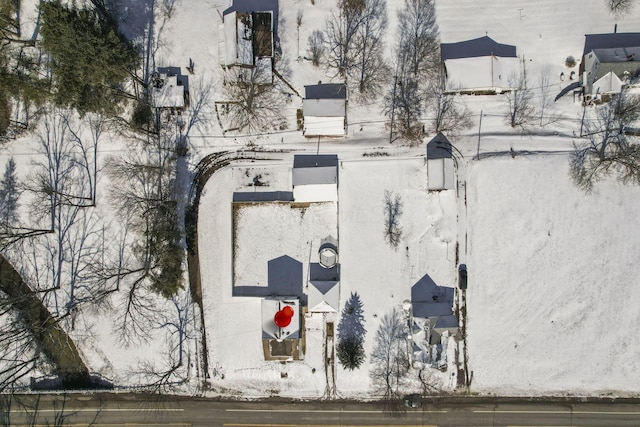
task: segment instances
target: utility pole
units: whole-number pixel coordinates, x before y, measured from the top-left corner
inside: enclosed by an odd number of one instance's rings
[[[477,151],[477,159],[480,160],[480,156],[479,158],[480,152],[480,146],[481,132],[481,128],[483,112],[481,109],[479,124],[478,136]]]
[[[389,140],[390,145],[392,142],[393,128],[394,124],[395,112],[396,97],[396,93],[397,75],[394,75],[394,83],[392,95],[392,107],[391,122]]]

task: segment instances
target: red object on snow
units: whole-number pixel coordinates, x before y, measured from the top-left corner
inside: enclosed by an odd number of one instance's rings
[[[274,321],[277,326],[281,328],[288,327],[291,322],[294,312],[292,308],[286,305],[284,308],[274,314]]]

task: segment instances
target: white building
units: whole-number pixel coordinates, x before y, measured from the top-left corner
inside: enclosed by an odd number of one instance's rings
[[[295,155],[292,174],[293,196],[295,202],[334,202],[338,200],[338,160],[337,155]]]
[[[344,136],[346,133],[346,111],[347,99],[346,86],[343,84],[323,84],[320,82],[316,85],[305,86],[305,97],[303,100],[303,120],[304,122],[303,133],[306,137],[327,136]]]
[[[612,33],[608,34],[589,34],[585,36],[585,43],[582,60],[580,66],[580,80],[586,100],[608,96],[621,92],[622,88],[627,82],[630,75],[636,73],[640,68],[640,33]]]
[[[501,44],[487,36],[455,43],[441,43],[441,53],[446,81],[445,86],[446,91],[450,93],[477,93],[481,94],[502,92],[517,89],[518,81],[520,74],[520,61],[516,54],[516,46]]]
[[[179,75],[167,75],[166,73],[156,74],[152,80],[151,87],[151,102],[153,107],[158,108],[174,108],[183,109],[185,106],[185,86],[179,79]]]
[[[438,133],[426,146],[427,172],[427,185],[429,190],[447,190],[455,188],[454,163],[453,165],[452,147],[449,141],[442,133]]]

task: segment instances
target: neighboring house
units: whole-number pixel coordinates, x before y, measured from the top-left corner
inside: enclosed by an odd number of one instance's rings
[[[447,93],[494,94],[517,89],[518,80],[520,73],[520,61],[516,54],[516,46],[498,43],[487,36],[455,43],[441,43],[441,59],[443,63],[445,80],[445,89]]]
[[[259,61],[265,59],[271,61],[274,51],[273,16],[272,11],[257,11],[251,12],[231,11],[223,17],[223,22],[219,28],[220,41],[219,50],[219,57],[221,65],[225,67],[241,66],[248,67],[256,66]]]
[[[602,99],[607,100],[612,94],[619,93],[628,81],[629,76],[637,72],[640,68],[640,33],[612,33],[608,34],[589,34],[585,36],[585,42],[582,60],[580,66],[580,82],[582,86],[585,102],[594,99]]]
[[[298,360],[304,357],[300,349],[301,345],[300,316],[300,306],[298,298],[278,297],[264,298],[261,303],[262,333],[263,352],[266,360]]]
[[[338,201],[338,159],[337,155],[295,155],[292,174],[293,194],[294,202],[299,203],[334,201]]]
[[[452,153],[452,146],[448,139],[440,132],[427,144],[426,148],[427,170],[427,188],[434,191],[453,189],[455,186],[454,169]]]
[[[188,77],[181,74],[181,69],[178,67],[159,67],[152,77],[150,85],[151,89],[150,93],[152,106],[156,108],[185,109],[188,99]]]
[[[458,319],[454,312],[456,297],[456,288],[436,285],[429,275],[425,275],[412,287],[411,296],[411,334],[413,342],[413,360],[425,365],[429,364],[438,368],[446,366],[446,354],[447,338],[458,334]]]
[[[346,133],[346,118],[347,92],[345,84],[323,84],[320,82],[316,85],[305,86],[305,97],[303,100],[303,133],[306,137],[327,136],[344,136]]]

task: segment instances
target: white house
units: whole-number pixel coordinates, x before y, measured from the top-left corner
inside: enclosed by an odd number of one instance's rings
[[[320,82],[316,85],[305,86],[305,97],[303,100],[303,133],[306,137],[327,136],[344,136],[346,133],[346,114],[347,98],[346,85],[342,84],[323,84]]]
[[[516,54],[516,46],[501,44],[487,36],[475,39],[453,43],[441,43],[441,57],[443,64],[445,79],[445,90],[450,93],[468,93],[491,94],[516,89],[520,72],[520,61]]]
[[[609,34],[589,34],[585,36],[585,43],[582,60],[580,66],[580,82],[583,88],[583,92],[586,100],[610,96],[621,91],[623,86],[627,83],[629,76],[640,70],[640,33],[611,33]]]
[[[440,132],[426,145],[427,173],[427,184],[428,190],[444,190],[453,189],[455,185],[454,167],[452,153],[452,146],[446,137]]]
[[[337,201],[338,197],[337,186],[338,188],[338,159],[337,155],[295,155],[292,174],[293,196],[295,202],[314,202]]]
[[[152,76],[150,88],[151,102],[152,106],[156,108],[172,108],[183,109],[185,106],[185,102],[187,94],[187,77],[180,74],[178,67],[168,67],[164,68],[158,68],[158,71]]]

